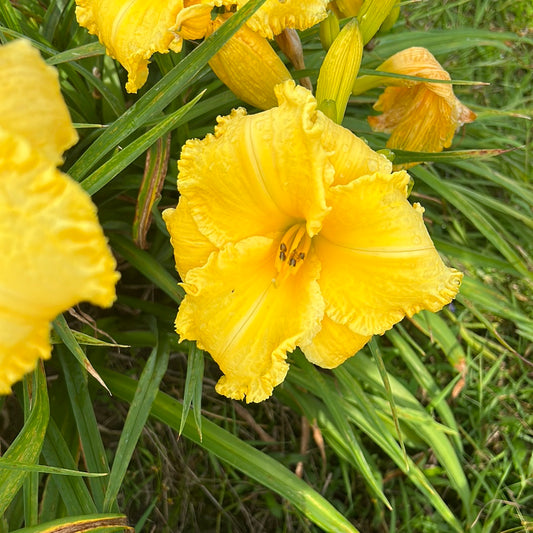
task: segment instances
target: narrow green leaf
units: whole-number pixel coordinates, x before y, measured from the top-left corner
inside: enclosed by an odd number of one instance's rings
[[[125,516],[120,514],[91,514],[93,515],[72,516],[55,520],[31,527],[27,527],[11,532],[14,533],[80,533],[94,531],[133,531],[133,528],[129,527]]]
[[[159,389],[159,385],[168,365],[169,353],[169,347],[166,335],[159,333],[158,342],[151,354],[140,377],[119,441],[112,466],[103,506],[105,512],[110,511],[116,503],[116,499],[138,440],[148,418],[154,400]]]
[[[90,477],[106,476],[106,473],[97,473],[81,472],[77,470],[66,469],[59,467],[54,467],[38,464],[25,463],[17,461],[10,461],[5,459],[5,457],[0,457],[0,470],[4,469],[6,470],[30,472],[44,473],[69,476]]]
[[[71,405],[78,430],[88,472],[109,472],[107,458],[97,423],[91,398],[89,394],[86,374],[75,358],[62,346],[57,346],[56,351],[64,373]],[[103,507],[104,496],[107,485],[107,478],[98,477],[96,478],[89,478],[89,482],[97,510],[101,511]]]
[[[57,65],[63,63],[75,61],[86,58],[105,54],[105,48],[100,42],[92,42],[58,53],[57,53],[46,59],[46,63],[50,65]]]
[[[481,149],[459,150],[448,150],[441,152],[414,152],[394,149],[392,151],[394,155],[393,164],[401,164],[415,162],[454,162],[459,160],[472,159],[477,159],[498,156],[518,149],[514,147],[502,149]]]
[[[258,8],[263,4],[265,0],[250,0],[215,32],[150,89],[132,106],[127,110],[101,134],[69,170],[69,174],[77,181],[81,181],[100,160],[123,140],[133,133],[151,119],[157,117],[166,106],[176,99],[179,94],[188,86],[209,60]]]
[[[42,365],[38,365],[36,370],[25,378],[31,391],[31,411],[21,431],[3,455],[3,459],[12,462],[20,462],[28,464],[37,463],[41,449],[49,418],[49,404],[45,377]],[[28,474],[25,470],[15,471],[0,468],[0,517],[5,512],[8,506],[21,487]]]
[[[162,120],[148,131],[118,152],[85,179],[81,182],[81,186],[91,195],[98,191],[113,179],[118,173],[124,169],[138,157],[148,150],[157,140],[184,122],[188,112],[192,109],[198,100],[203,96],[204,92],[200,92],[195,98],[167,117]]]
[[[204,354],[202,350],[198,349],[195,343],[191,343],[189,349],[187,364],[187,372],[184,392],[183,411],[179,431],[180,437],[187,419],[191,404],[193,405],[193,415],[200,439],[202,439],[201,425],[202,421],[201,413],[202,391],[204,368]]]
[[[381,377],[387,400],[389,403],[395,428],[405,462],[406,471],[410,470],[407,458],[407,454],[403,440],[396,409],[395,401],[393,396],[387,371],[378,345],[374,337],[369,341],[369,347]]]
[[[277,461],[247,444],[229,432],[217,426],[207,419],[203,418],[202,425],[202,441],[193,422],[188,420],[183,430],[183,435],[240,471],[285,498],[324,531],[334,533],[356,533],[357,529],[324,498]],[[151,415],[175,430],[179,430],[183,407],[181,403],[160,391],[152,406]],[[136,382],[108,369],[99,369],[115,396],[132,402],[136,388]]]
[[[97,513],[97,508],[85,482],[80,477],[72,476],[53,476],[50,481],[56,486],[67,511],[69,515],[86,514]],[[75,470],[77,465],[65,440],[53,418],[51,418],[47,429],[42,451],[44,457],[47,463],[59,465],[68,470]],[[102,475],[98,473],[95,475]]]

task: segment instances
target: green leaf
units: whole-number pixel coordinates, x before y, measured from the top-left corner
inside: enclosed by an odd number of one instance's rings
[[[41,363],[33,373],[27,375],[28,387],[31,391],[31,409],[28,417],[21,431],[3,455],[3,460],[13,463],[20,462],[27,464],[37,464],[49,418],[49,406],[45,375]],[[23,484],[29,472],[23,470],[15,471],[0,468],[0,517],[4,512]]]
[[[191,404],[193,405],[193,415],[200,440],[202,439],[202,425],[201,409],[202,401],[202,390],[204,370],[204,354],[202,350],[198,349],[195,343],[191,343],[189,349],[187,364],[187,372],[184,392],[183,409],[178,435],[181,435],[187,419]]]
[[[81,186],[91,195],[98,191],[113,179],[120,172],[152,146],[155,142],[163,136],[183,123],[188,113],[203,95],[202,91],[199,95],[175,112],[161,120],[158,124],[118,152],[85,179],[81,182]]]
[[[78,430],[83,453],[88,471],[109,473],[109,468],[106,454],[97,423],[93,405],[88,389],[86,374],[80,365],[63,346],[57,346],[56,351],[64,373],[71,405]],[[98,477],[89,479],[89,483],[98,512],[102,511],[105,491],[107,486],[107,478]]]
[[[0,457],[0,470],[7,470],[29,472],[45,473],[58,475],[86,477],[93,477],[106,476],[106,473],[97,473],[81,472],[77,470],[67,469],[59,467],[53,467],[39,464],[25,463],[18,461],[14,461],[6,460],[5,457]]]
[[[202,426],[202,440],[199,438],[195,424],[188,418],[183,431],[183,435],[238,470],[287,499],[293,505],[303,512],[305,516],[326,532],[337,533],[356,533],[357,529],[324,498],[286,468],[269,456],[259,451],[203,417]],[[178,432],[183,408],[181,403],[160,391],[152,406],[151,415]],[[114,394],[127,401],[132,401],[137,385],[135,381],[107,369],[99,369]]]
[[[57,488],[67,511],[69,515],[86,514],[97,513],[97,508],[85,482],[80,477],[66,476],[54,476],[50,480]],[[77,465],[62,434],[53,418],[51,417],[47,430],[42,452],[47,463],[59,465],[69,470],[74,470]],[[100,473],[95,473],[95,475],[103,475]]]
[[[94,531],[133,531],[133,528],[128,526],[127,518],[123,515],[119,514],[90,514],[92,515],[72,516],[55,520],[31,527],[27,527],[11,532],[14,533],[80,533]]]
[[[159,333],[158,342],[154,348],[143,370],[124,425],[117,448],[111,471],[103,505],[104,511],[110,511],[115,503],[130,461],[142,431],[148,418],[154,400],[159,389],[159,385],[168,365],[169,353],[169,347],[166,335]]]

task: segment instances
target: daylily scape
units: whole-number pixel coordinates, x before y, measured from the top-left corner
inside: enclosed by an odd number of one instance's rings
[[[219,118],[215,133],[185,143],[178,164],[179,205],[163,213],[175,252],[176,265],[186,292],[175,322],[181,339],[195,340],[200,348],[209,351],[224,373],[215,389],[225,396],[257,403],[271,396],[274,387],[282,382],[288,370],[287,354],[299,346],[309,361],[326,368],[336,367],[363,347],[373,335],[384,333],[403,318],[424,309],[438,311],[456,296],[463,274],[443,264],[423,223],[423,207],[406,199],[410,177],[405,171],[393,172],[391,163],[346,129],[336,124],[319,111],[315,99],[308,90],[289,81],[275,87],[279,106],[251,116],[243,109],[234,110],[229,116]]]

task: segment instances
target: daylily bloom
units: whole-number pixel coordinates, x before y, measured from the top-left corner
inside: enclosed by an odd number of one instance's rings
[[[96,209],[86,192],[78,184],[55,168],[61,160],[62,152],[75,143],[78,138],[61,95],[56,69],[46,65],[36,50],[26,41],[15,41],[0,48],[0,139],[0,394],[9,394],[12,385],[35,367],[39,358],[50,358],[51,348],[49,338],[50,323],[56,315],[83,300],[105,307],[111,306],[115,298],[115,284],[119,276],[115,271],[115,261],[109,249],[96,215]]]
[[[135,93],[147,80],[149,59],[155,52],[166,53],[170,50],[177,52],[181,51],[183,39],[202,39],[214,31],[211,12],[214,7],[241,8],[248,0],[136,0],[76,0],[77,5],[76,14],[79,24],[97,36],[109,55],[119,61],[128,71],[127,91]],[[286,28],[305,29],[315,24],[326,16],[327,0],[310,0],[304,3],[297,0],[269,0],[247,21],[246,28],[254,34],[254,51],[266,44],[256,44],[260,36],[269,47],[267,40],[280,33]],[[251,60],[241,52],[241,56],[224,59],[242,63],[251,62],[253,74],[258,73],[253,54]],[[281,69],[272,57],[273,51],[267,51],[266,67],[276,71]],[[230,71],[238,68],[231,65],[226,68]],[[285,71],[279,82],[287,78]],[[248,35],[245,40],[253,39]]]
[[[176,265],[186,293],[177,315],[176,329],[181,339],[193,340],[212,355],[224,374],[215,388],[220,394],[254,403],[268,398],[287,373],[286,354],[299,346],[310,361],[325,368],[335,367],[362,348],[373,334],[382,334],[400,320],[425,308],[435,312],[455,298],[463,274],[443,264],[424,226],[421,206],[407,202],[409,175],[404,171],[391,173],[391,163],[350,132],[317,111],[317,102],[308,90],[289,81],[276,87],[279,106],[251,116],[241,108],[220,119],[213,135],[187,141],[178,164],[179,206],[163,213],[174,246]]]
[[[454,134],[458,127],[475,119],[476,115],[456,98],[451,83],[436,83],[378,76],[362,76],[355,81],[353,94],[359,94],[371,88],[384,84],[388,86],[374,106],[374,110],[381,111],[381,115],[368,117],[368,121],[373,130],[392,134],[387,143],[387,148],[426,152],[439,152],[451,145]],[[380,65],[376,70],[392,73],[438,80],[450,80],[450,76],[426,48],[414,47],[397,53]]]

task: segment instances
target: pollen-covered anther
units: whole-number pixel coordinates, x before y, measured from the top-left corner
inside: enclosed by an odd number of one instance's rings
[[[279,252],[276,257],[275,266],[277,273],[274,279],[274,284],[279,286],[287,277],[290,274],[295,274],[301,266],[309,250],[311,243],[311,239],[308,234],[304,223],[295,224],[289,228],[283,236],[279,246]]]

